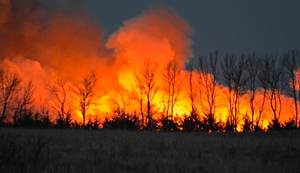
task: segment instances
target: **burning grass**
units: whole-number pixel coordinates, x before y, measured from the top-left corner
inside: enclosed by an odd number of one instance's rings
[[[109,131],[103,130],[99,131],[77,130],[42,130],[2,128],[0,132],[0,160],[0,172],[110,172],[286,172],[300,172],[300,131],[245,132],[241,133],[205,133],[193,132],[189,133],[183,132],[148,132],[126,131]]]

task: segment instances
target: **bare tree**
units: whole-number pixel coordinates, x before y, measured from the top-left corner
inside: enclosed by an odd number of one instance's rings
[[[145,118],[143,110],[143,101],[145,98],[144,99],[144,94],[142,88],[140,86],[136,84],[135,88],[134,85],[129,93],[131,99],[138,102],[138,103],[140,107],[140,111],[142,122],[142,127],[144,130],[145,124]]]
[[[21,82],[21,77],[15,72],[13,72],[9,70],[1,69],[0,72],[0,102],[2,110],[2,113],[0,119],[0,126],[2,125],[7,116],[6,114],[8,109],[10,108],[15,100],[18,93],[20,89],[19,87]]]
[[[199,96],[199,100],[201,107],[201,109],[204,114],[208,119],[210,128],[210,130],[213,130],[214,126],[215,119],[214,114],[215,116],[216,105],[218,93],[217,89],[218,81],[217,83],[218,71],[217,65],[218,61],[218,52],[216,51],[215,50],[214,55],[212,53],[210,54],[209,61],[204,57],[200,56],[199,58],[197,70],[198,72]]]
[[[280,128],[279,120],[283,104],[282,96],[284,92],[286,83],[284,77],[284,72],[283,59],[278,59],[276,56],[272,55],[265,55],[264,59],[260,62],[260,72],[258,76],[258,80],[263,92],[263,98],[261,102],[261,104],[259,108],[259,118],[260,118],[265,106],[265,102],[269,100],[269,105],[273,113],[273,123],[271,124],[271,128]],[[257,121],[257,125],[255,126],[258,126],[259,121]]]
[[[163,72],[163,76],[164,84],[162,88],[164,94],[162,99],[164,104],[164,112],[167,117],[168,120],[173,120],[174,109],[175,105],[180,99],[179,95],[183,89],[183,85],[181,75],[181,70],[179,62],[176,60],[171,60],[170,62],[165,65]]]
[[[158,65],[156,62],[152,62],[150,58],[148,58],[140,69],[138,73],[134,72],[134,76],[135,80],[136,88],[139,88],[142,92],[146,99],[147,105],[147,128],[150,129],[151,129],[152,123],[152,108],[153,110],[152,102],[158,90],[158,87],[154,84],[156,84],[155,80],[156,74],[156,72]]]
[[[239,116],[240,111],[241,107],[241,98],[244,93],[243,91],[245,85],[247,81],[247,78],[245,74],[245,68],[244,55],[243,55],[239,58],[237,58],[235,54],[229,55],[227,54],[225,57],[224,62],[221,63],[222,75],[223,80],[228,88],[229,88],[229,93],[228,91],[227,97],[229,104],[230,117],[231,125],[233,125],[234,130],[236,131],[237,123],[237,119]]]
[[[257,101],[256,105],[258,109],[258,116],[256,117],[256,121],[255,130],[259,130],[259,124],[262,119],[261,119],[266,106],[267,97],[268,87],[268,83],[270,75],[270,71],[266,68],[264,67],[268,66],[268,59],[264,58],[261,58],[258,62],[259,71],[257,79],[258,79],[258,86],[260,87],[258,90],[258,92],[262,94],[262,98]]]
[[[39,102],[39,112],[42,118],[42,127],[47,128],[51,127],[52,123],[50,120],[50,114],[49,116],[50,109],[49,102],[48,102],[41,96],[40,95]]]
[[[113,91],[112,91],[110,95],[109,100],[114,106],[116,106],[119,111],[120,111],[124,116],[126,112],[126,108],[131,104],[132,100],[130,96],[129,91],[125,88],[123,86],[119,85],[120,86],[116,86]]]
[[[300,101],[300,56],[298,53],[298,62],[299,66],[296,72],[295,71],[296,77],[296,89],[298,92],[298,101]],[[298,123],[300,124],[300,120]],[[295,124],[297,125],[297,123]],[[297,127],[299,126],[295,126]]]
[[[253,53],[249,54],[246,62],[246,70],[248,75],[247,88],[249,91],[249,98],[251,113],[251,129],[253,132],[254,128],[254,118],[256,105],[255,100],[256,96],[256,92],[258,88],[258,84],[257,80],[260,68],[259,69],[258,59],[259,61],[258,57],[254,51]]]
[[[269,93],[268,91],[267,96],[270,102],[270,106],[272,110],[274,118],[272,124],[272,128],[280,128],[279,120],[281,113],[283,104],[282,100],[282,96],[285,89],[286,85],[284,77],[284,68],[283,64],[282,59],[277,60],[277,56],[271,55],[267,56],[266,55],[265,67],[264,67],[268,72],[267,74],[269,75],[267,83],[268,83]]]
[[[234,74],[233,87],[235,98],[234,106],[235,124],[235,129],[237,126],[237,118],[239,117],[241,108],[241,98],[245,93],[245,88],[244,88],[246,84],[248,79],[246,75],[245,74],[245,66],[244,55],[242,55],[239,60],[235,69]]]
[[[187,77],[189,88],[189,96],[191,103],[191,117],[196,116],[197,109],[195,105],[195,104],[197,97],[197,91],[195,87],[195,76],[194,72],[193,67],[191,64],[189,67],[188,65],[188,70]]]
[[[235,55],[232,55],[226,54],[223,62],[221,62],[222,78],[223,81],[226,87],[227,86],[228,88],[227,99],[229,106],[228,124],[233,127],[234,122],[233,115],[233,90],[232,85],[234,78],[233,74],[234,72],[234,68],[235,68],[234,64],[236,60],[236,59]]]
[[[67,127],[69,124],[71,112],[71,107],[69,101],[68,103],[68,99],[70,92],[70,86],[68,85],[68,81],[60,78],[58,78],[54,80],[52,84],[46,86],[49,93],[53,96],[55,100],[51,106],[53,110],[57,113],[58,116],[57,125],[61,127],[66,125]]]
[[[13,116],[14,123],[17,123],[19,119],[20,120],[24,119],[23,115],[25,115],[29,105],[33,103],[34,101],[34,94],[36,90],[34,85],[33,85],[32,81],[29,81],[26,85],[21,88],[20,93],[19,91],[16,97],[16,106],[15,112]]]
[[[287,77],[288,75],[289,80],[287,80],[287,85],[290,86],[287,91],[288,91],[289,96],[293,97],[294,101],[295,113],[294,111],[295,121],[295,126],[297,129],[298,125],[298,116],[299,112],[298,110],[299,102],[298,104],[300,97],[300,91],[298,90],[297,89],[297,79],[296,72],[299,66],[297,59],[300,59],[300,58],[297,51],[293,50],[292,52],[287,52],[283,54],[283,58],[284,66],[287,72]]]
[[[75,94],[75,98],[77,101],[79,110],[81,111],[83,119],[83,125],[85,128],[86,117],[87,109],[92,105],[96,105],[95,100],[101,96],[99,96],[96,93],[97,79],[95,72],[91,72],[90,74],[84,76],[82,80],[77,84],[72,89]]]

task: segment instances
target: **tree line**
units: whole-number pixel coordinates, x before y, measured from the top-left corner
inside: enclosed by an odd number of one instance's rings
[[[152,130],[173,131],[177,130],[192,131],[237,131],[239,125],[242,130],[249,131],[262,130],[262,119],[267,107],[272,113],[273,120],[269,122],[268,129],[294,129],[299,128],[300,71],[296,72],[300,65],[300,57],[298,52],[294,50],[277,55],[272,54],[261,56],[254,52],[246,55],[226,54],[221,57],[217,51],[213,52],[207,57],[199,56],[197,64],[188,66],[186,71],[182,70],[183,64],[176,60],[172,60],[163,67],[162,74],[163,85],[157,85],[158,70],[159,64],[149,58],[133,73],[134,81],[131,89],[127,89],[120,85],[116,86],[109,94],[108,100],[115,109],[105,117],[103,122],[99,120],[100,115],[88,118],[92,106],[98,104],[97,100],[104,95],[97,90],[98,77],[95,72],[83,76],[81,80],[74,84],[65,79],[57,78],[45,87],[52,99],[52,103],[42,102],[37,105],[34,97],[36,89],[32,81],[25,83],[17,73],[9,69],[0,68],[0,95],[1,107],[0,126],[47,128],[122,129],[141,130]],[[293,99],[293,104],[290,111],[290,119],[284,123],[279,121],[284,104],[283,96],[287,96]],[[188,97],[190,102],[190,113],[178,116],[175,112],[176,106],[184,97]],[[215,114],[221,106],[227,108],[226,120],[222,120]],[[247,95],[250,112],[242,113],[242,98]],[[159,91],[163,93],[161,100],[162,105],[159,110],[153,101]],[[83,118],[81,123],[72,117],[74,110],[78,110]],[[128,107],[133,104],[139,104],[139,109],[133,112],[128,111]],[[220,84],[228,89],[221,89]],[[257,98],[259,92],[261,98]],[[51,116],[56,118],[51,120]]]

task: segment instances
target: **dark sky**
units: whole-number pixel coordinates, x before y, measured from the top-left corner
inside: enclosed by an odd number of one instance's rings
[[[275,53],[279,54],[285,51],[296,49],[299,51],[300,45],[300,1],[284,0],[253,0],[249,1],[233,0],[226,1],[222,0],[211,0],[207,1],[193,0],[164,0],[160,1],[148,0],[112,0],[108,1],[90,0],[86,0],[88,9],[105,29],[108,36],[115,31],[127,20],[137,16],[145,9],[150,6],[159,3],[163,6],[175,8],[179,15],[186,19],[195,30],[192,39],[194,43],[192,48],[194,52],[194,58],[200,55],[208,55],[210,51],[218,50],[221,54],[230,53],[237,53],[235,54],[247,53],[255,51],[260,54],[266,54]]]

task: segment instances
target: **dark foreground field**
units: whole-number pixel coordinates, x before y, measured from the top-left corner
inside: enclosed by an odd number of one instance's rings
[[[94,131],[72,130],[42,130],[12,129],[0,128],[0,173],[25,172],[96,172],[136,172],[140,173],[147,172],[168,172],[172,173],[179,172],[231,172],[273,172],[300,172],[300,131],[237,133],[197,133],[171,132],[167,133],[163,132],[140,132],[118,131]]]

